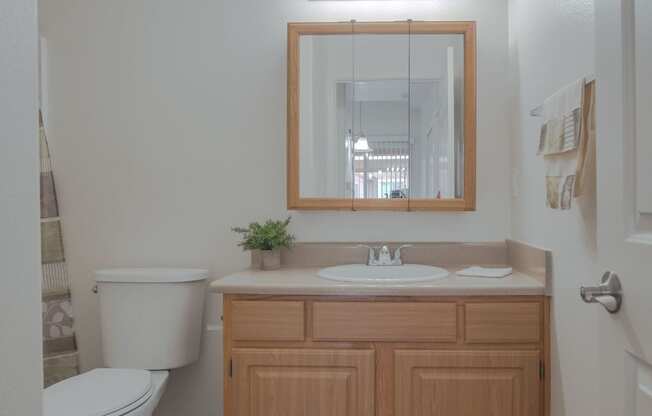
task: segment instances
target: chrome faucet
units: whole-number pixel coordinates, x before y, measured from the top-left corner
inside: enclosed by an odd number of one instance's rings
[[[367,266],[398,266],[403,264],[401,257],[401,249],[413,246],[409,244],[404,244],[395,249],[393,257],[391,254],[387,244],[379,247],[374,247],[366,245],[359,245],[356,247],[366,247],[369,251],[368,253]]]

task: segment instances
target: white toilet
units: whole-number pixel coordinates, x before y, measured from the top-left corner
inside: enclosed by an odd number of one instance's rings
[[[205,292],[205,281],[208,275],[206,270],[192,269],[144,269],[109,269],[96,271],[96,278],[100,307],[103,355],[106,368],[96,369],[60,382],[45,389],[43,402],[44,416],[151,416],[165,390],[170,370],[190,364],[198,359]]]

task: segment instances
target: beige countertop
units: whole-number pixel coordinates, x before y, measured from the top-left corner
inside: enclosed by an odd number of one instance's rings
[[[317,274],[319,267],[307,267],[283,268],[273,271],[247,270],[230,275],[212,282],[209,289],[213,292],[228,294],[294,295],[404,296],[479,296],[520,295],[543,295],[545,291],[544,284],[535,278],[517,271],[504,278],[458,277],[455,272],[467,266],[446,267],[452,273],[446,278],[424,282],[408,283],[380,283],[374,284],[366,283],[333,281],[321,278]]]

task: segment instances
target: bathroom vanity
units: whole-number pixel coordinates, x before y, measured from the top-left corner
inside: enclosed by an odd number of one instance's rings
[[[481,245],[447,244],[422,244],[411,250],[411,261],[431,259],[452,272],[461,269],[462,263],[511,264],[515,270],[511,276],[502,279],[450,277],[425,282],[380,284],[333,281],[318,277],[319,268],[305,263],[319,260],[320,245],[302,245],[294,252],[285,252],[284,267],[276,271],[246,270],[211,283],[213,290],[224,294],[224,388],[225,416],[280,415],[414,416],[497,415],[532,416],[547,414],[548,393],[548,323],[549,305],[545,281],[551,253],[514,242]],[[330,262],[341,264],[347,250],[365,255],[342,245],[331,245]]]

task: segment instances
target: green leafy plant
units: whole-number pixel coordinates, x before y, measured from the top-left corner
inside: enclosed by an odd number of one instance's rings
[[[272,250],[276,248],[285,247],[290,248],[295,238],[292,234],[288,233],[287,229],[292,217],[288,217],[285,221],[274,221],[270,219],[263,224],[257,222],[253,222],[249,224],[248,228],[237,227],[232,228],[233,231],[242,235],[244,239],[238,244],[245,250]]]

